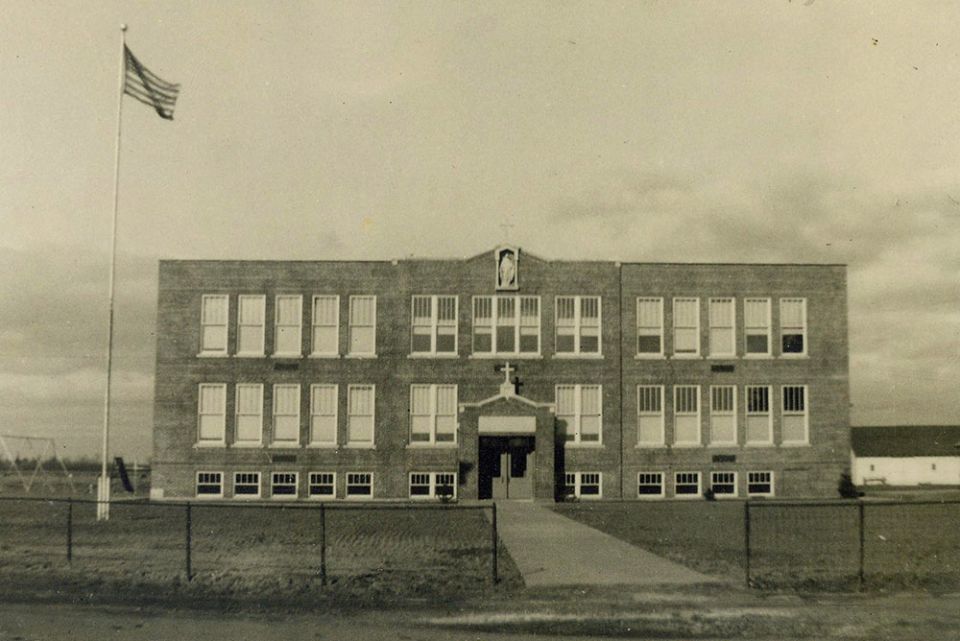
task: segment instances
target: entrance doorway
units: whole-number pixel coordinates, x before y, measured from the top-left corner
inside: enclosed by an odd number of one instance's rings
[[[479,453],[478,494],[480,499],[533,499],[533,480],[535,440],[533,436],[479,436]]]

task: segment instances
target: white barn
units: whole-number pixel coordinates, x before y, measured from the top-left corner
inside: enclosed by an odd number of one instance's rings
[[[919,486],[923,485],[946,486],[960,486],[960,426],[942,426],[903,426],[855,427],[851,428],[852,460],[852,480],[857,485]]]

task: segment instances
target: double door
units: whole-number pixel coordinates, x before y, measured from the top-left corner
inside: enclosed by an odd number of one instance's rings
[[[534,441],[533,437],[486,437],[481,444],[481,467],[481,479],[488,483],[481,483],[481,497],[487,493],[483,485],[489,484],[489,497],[495,499],[533,499]]]

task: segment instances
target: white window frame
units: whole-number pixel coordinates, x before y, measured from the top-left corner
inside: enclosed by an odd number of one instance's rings
[[[603,386],[596,384],[563,384],[555,386],[555,402],[559,403],[560,388],[574,388],[574,414],[572,415],[573,425],[568,425],[567,430],[573,429],[573,438],[565,441],[565,447],[601,447],[603,443],[603,429],[604,425],[603,412]],[[586,441],[582,440],[581,424],[583,415],[582,410],[582,396],[584,388],[596,388],[599,395],[599,424],[598,441]]]
[[[637,387],[637,447],[662,447],[666,445],[665,434],[665,394],[663,385],[651,385],[639,384]],[[647,419],[651,420],[656,419],[659,421],[659,438],[654,441],[644,441],[641,437],[641,423],[643,419]],[[642,410],[642,391],[646,389],[656,390],[659,397],[659,404],[660,408],[659,412],[646,411]]]
[[[258,383],[236,383],[235,390],[234,434],[233,443],[235,447],[260,447],[263,443],[263,385]],[[241,409],[240,396],[242,388],[256,388],[259,399],[257,416],[259,426],[257,439],[241,440],[239,436],[239,430],[241,414]]]
[[[273,352],[272,356],[278,358],[300,358],[302,354],[303,297],[301,294],[277,294],[275,297],[274,310],[274,337]],[[297,300],[297,321],[296,325],[280,323],[280,303],[281,299]],[[296,340],[294,341],[297,346],[296,351],[282,351],[278,350],[279,340],[282,328],[296,328]]]
[[[302,396],[301,385],[298,383],[275,383],[272,389],[271,410],[271,447],[282,448],[299,448],[301,444],[302,420]],[[277,409],[278,393],[278,388],[291,388],[296,389],[296,416],[297,432],[295,440],[278,440],[277,435],[277,421],[278,413]],[[291,414],[283,414],[282,416],[295,416]]]
[[[673,386],[673,425],[674,429],[673,440],[674,447],[701,447],[703,438],[702,431],[702,402],[701,385],[680,384]],[[682,441],[678,440],[677,420],[678,416],[691,416],[695,415],[689,412],[680,413],[678,409],[678,394],[681,388],[691,388],[696,390],[696,395],[697,409],[696,413],[697,437],[695,441]]]
[[[197,408],[197,418],[196,445],[199,447],[224,447],[226,444],[226,404],[227,384],[223,383],[201,383],[198,385]],[[204,414],[202,410],[203,388],[220,388],[223,406],[223,410],[216,414],[210,413]],[[201,426],[203,416],[220,416],[219,433],[219,437],[215,439],[203,439]]]
[[[664,301],[663,297],[637,297],[636,302],[637,339],[636,344],[636,353],[635,357],[639,359],[649,359],[664,358],[665,351],[664,322]],[[640,309],[642,303],[657,303],[659,310],[659,325],[655,328],[652,326],[640,326]],[[659,352],[641,352],[639,349],[639,340],[640,336],[657,336],[659,340]]]
[[[410,385],[410,390],[408,420],[408,442],[411,447],[429,447],[433,446],[446,447],[456,447],[458,442],[459,418],[457,409],[459,405],[459,390],[457,384],[435,384],[415,383]],[[438,412],[438,396],[441,388],[452,388],[454,396],[454,429],[452,441],[437,441],[437,432]],[[417,416],[429,416],[430,424],[429,439],[425,441],[414,441],[413,437],[414,403],[414,393],[417,388],[429,390],[430,402],[429,412]]]
[[[459,353],[459,296],[453,294],[425,295],[418,294],[411,297],[411,319],[410,352],[411,356],[426,357],[457,357]],[[430,349],[426,351],[417,351],[414,347],[414,340],[417,318],[415,314],[416,304],[418,299],[430,301],[431,314],[428,325],[422,325],[429,328],[430,336]],[[444,321],[442,325],[440,319],[440,303],[441,299],[453,299],[454,303],[453,337],[454,343],[452,351],[438,351],[438,345],[441,327],[450,327],[449,321]]]
[[[564,493],[568,496],[572,496],[580,500],[597,500],[602,499],[603,491],[603,476],[601,471],[594,471],[582,472],[578,471],[576,472],[566,472],[564,480],[565,488],[573,487],[573,494]],[[588,474],[593,475],[597,475],[597,480],[598,494],[582,494],[582,488],[585,485],[595,485],[592,483],[583,483],[583,476]],[[569,484],[572,478],[573,484]]]
[[[344,498],[348,500],[370,500],[374,498],[374,472],[356,471],[351,471],[346,473],[345,484],[345,493]],[[349,489],[351,485],[360,485],[356,482],[351,483],[351,478],[355,475],[365,475],[369,476],[370,495],[353,495],[349,494]]]
[[[679,359],[690,358],[700,358],[702,353],[701,338],[700,297],[674,297],[672,300],[673,352],[673,358]],[[681,302],[693,302],[696,308],[696,315],[695,313],[696,324],[694,328],[688,327],[681,327],[677,325],[678,316],[677,311],[677,304]],[[694,352],[677,352],[677,331],[680,329],[694,329],[696,340],[696,348]]]
[[[233,484],[232,488],[233,494],[233,498],[240,500],[244,500],[257,499],[261,498],[262,492],[262,477],[261,472],[255,471],[244,470],[233,472]],[[249,481],[241,483],[239,478],[243,475],[250,475],[256,477],[256,493],[237,493],[237,486],[252,487],[253,483]]]
[[[737,385],[709,385],[710,403],[710,433],[709,442],[711,446],[732,446],[738,444],[738,402]],[[732,418],[732,440],[718,440],[715,436],[716,433],[714,421],[714,417],[721,418]],[[714,409],[714,398],[715,390],[725,389],[728,390],[732,397],[732,409],[720,411]]]
[[[637,495],[639,499],[644,499],[648,500],[661,499],[665,498],[665,473],[661,471],[640,471],[637,475]],[[653,486],[654,482],[643,482],[644,475],[656,476],[659,477],[659,494],[640,493],[640,485],[649,486]]]
[[[339,334],[340,318],[340,296],[333,294],[314,294],[311,300],[311,351],[310,356],[316,358],[337,358],[340,354],[340,338]],[[317,316],[317,303],[321,300],[333,300],[336,313],[332,326],[334,330],[336,347],[331,351],[318,350],[317,332],[318,328],[330,328],[331,324],[319,324]]]
[[[421,500],[440,499],[436,492],[437,487],[441,485],[437,480],[440,475],[453,477],[451,485],[453,492],[449,498],[453,500],[457,499],[457,483],[458,485],[457,473],[453,472],[433,472],[415,471],[408,474],[408,497],[412,500]],[[428,493],[415,495],[412,493],[414,476],[426,476],[427,484],[417,483],[418,486],[428,488]]]
[[[744,326],[743,330],[744,338],[744,358],[770,358],[772,355],[772,345],[773,341],[771,311],[772,306],[770,297],[747,297],[743,299],[744,311]],[[747,306],[751,303],[760,303],[764,303],[766,307],[766,318],[764,327],[752,326],[747,322]],[[768,349],[764,352],[751,352],[749,346],[749,337],[753,335],[765,335],[767,339],[766,344]]]
[[[361,294],[349,296],[348,323],[348,352],[347,356],[351,358],[373,358],[377,356],[377,336],[378,314],[377,295]],[[353,311],[355,302],[362,299],[372,300],[373,310],[373,321],[372,325],[362,325],[353,323]],[[355,328],[360,328],[363,327],[372,327],[372,340],[371,351],[362,352],[353,350],[353,333]]]
[[[271,499],[282,500],[291,500],[299,498],[299,474],[297,471],[281,470],[274,470],[270,472],[270,493]],[[275,489],[279,484],[286,487],[291,486],[289,482],[277,484],[276,478],[278,475],[287,476],[292,476],[292,480],[293,494],[280,493],[280,494],[275,493]]]
[[[736,471],[726,470],[716,470],[710,472],[710,489],[714,491],[714,497],[718,499],[726,499],[737,498],[739,495],[738,480],[738,475]],[[732,479],[733,493],[717,493],[714,489],[715,485],[722,484],[727,485],[731,483],[718,483],[717,476],[723,474],[727,474],[732,475]]]
[[[804,297],[786,297],[779,299],[780,315],[780,330],[779,353],[782,358],[803,358],[808,356],[808,330],[807,299]],[[802,315],[802,326],[799,328],[793,328],[785,327],[784,320],[785,316],[783,311],[785,303],[795,303],[797,302],[801,303]],[[799,352],[785,352],[783,349],[783,338],[785,334],[798,334],[802,336],[803,349]]]
[[[309,425],[308,446],[318,448],[336,448],[339,441],[339,384],[318,383],[310,384],[309,412],[310,410]],[[333,414],[322,414],[315,412],[315,402],[317,391],[321,389],[333,390],[334,399]],[[325,441],[319,440],[316,437],[317,430],[315,429],[315,425],[319,417],[333,418],[333,439]]]
[[[198,355],[202,357],[224,357],[228,355],[229,337],[230,304],[229,295],[225,294],[202,294],[201,299],[199,349]],[[223,323],[209,323],[205,321],[207,301],[216,299],[226,301],[225,317]],[[205,344],[206,327],[222,327],[223,335],[223,347],[214,349],[207,348]]]
[[[376,385],[372,384],[358,384],[348,384],[347,393],[347,420],[346,447],[351,448],[374,448],[376,441]],[[371,393],[371,437],[369,441],[358,441],[350,439],[352,435],[351,424],[354,416],[350,413],[351,399],[354,390],[359,388],[370,389]]]
[[[702,498],[703,494],[703,475],[701,472],[693,470],[682,470],[674,472],[674,498],[679,499],[695,499]],[[678,485],[688,485],[691,483],[679,483],[680,476],[685,474],[690,475],[696,475],[697,481],[697,493],[677,493],[677,489]]]
[[[747,472],[747,484],[746,489],[748,497],[757,497],[761,496],[766,497],[770,497],[775,496],[775,476],[773,471],[769,470],[753,470]],[[755,481],[750,477],[756,474],[765,474],[769,475],[769,481],[770,491],[765,493],[763,492],[751,492],[749,487],[753,484],[764,483],[767,481]]]
[[[736,326],[736,297],[711,297],[708,302],[709,342],[709,352],[711,358],[734,358],[736,354],[737,331]],[[714,307],[721,303],[725,303],[729,304],[730,312],[729,325],[714,325]],[[724,330],[729,331],[730,337],[730,351],[718,351],[715,346],[714,333],[715,330],[719,331]]]
[[[236,357],[263,357],[265,353],[265,332],[266,318],[265,313],[266,307],[265,305],[266,299],[265,295],[249,294],[238,294],[237,315]],[[250,350],[243,350],[243,337],[245,328],[259,328],[259,348]],[[259,324],[245,323],[243,321],[245,302],[254,302],[259,303],[259,315],[261,320]]]
[[[602,297],[598,295],[563,295],[555,297],[555,333],[554,354],[555,358],[602,358],[603,354],[602,337],[603,322],[602,309]],[[597,352],[583,352],[581,343],[583,327],[583,305],[585,300],[595,300],[597,307]],[[574,346],[572,351],[560,351],[559,347],[560,331],[560,307],[561,301],[573,301],[573,315],[572,324],[563,327],[570,327],[573,331]]]
[[[312,500],[335,500],[337,496],[337,473],[333,471],[314,470],[307,473],[307,488],[306,486],[307,497]],[[331,494],[312,494],[311,487],[320,485],[330,485],[332,490]],[[321,475],[329,475],[331,479],[331,483],[322,483],[314,478]]]
[[[773,408],[775,404],[773,392],[773,387],[769,385],[744,385],[744,392],[745,424],[744,441],[745,446],[754,447],[758,447],[769,446],[773,444]],[[750,417],[764,416],[764,412],[751,411],[750,406],[750,393],[752,389],[762,389],[767,389],[767,430],[768,439],[763,441],[750,439]]]
[[[195,475],[195,498],[200,499],[219,499],[224,497],[224,480],[222,471],[198,470]],[[215,494],[213,493],[206,493],[200,494],[199,489],[200,485],[213,485],[215,484],[219,485],[219,492]],[[219,478],[217,481],[209,480],[205,482],[201,483],[201,475],[213,475]]]
[[[540,358],[542,354],[542,301],[540,296],[506,295],[489,295],[485,296],[473,296],[471,310],[471,358],[494,358],[507,356],[518,359],[531,358]],[[491,307],[490,328],[491,352],[479,352],[474,350],[477,324],[476,319],[476,307],[479,299],[489,299]],[[520,351],[522,333],[522,327],[531,327],[523,324],[522,306],[525,299],[537,301],[537,321],[536,326],[537,352]],[[514,299],[515,319],[513,326],[499,326],[499,299]],[[497,337],[501,327],[513,329],[515,350],[511,352],[497,352]]]
[[[789,446],[800,446],[809,444],[809,387],[806,385],[783,385],[780,390],[781,424],[781,436],[784,434],[783,427],[786,417],[803,417],[804,436],[802,440],[789,440],[785,438],[781,438],[782,445]],[[794,410],[788,411],[785,407],[787,399],[787,388],[798,388],[803,390],[803,402],[804,410],[800,412]]]

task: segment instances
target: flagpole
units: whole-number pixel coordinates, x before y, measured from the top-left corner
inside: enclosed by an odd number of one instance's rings
[[[106,380],[104,402],[104,417],[102,437],[102,451],[101,474],[98,484],[97,521],[109,520],[110,482],[107,466],[109,451],[110,409],[112,370],[114,306],[119,188],[122,111],[126,64],[125,55],[125,34],[127,27],[124,23],[120,25],[120,57],[118,89],[117,130],[115,152],[113,212],[111,242],[111,258],[109,278],[109,300]]]

